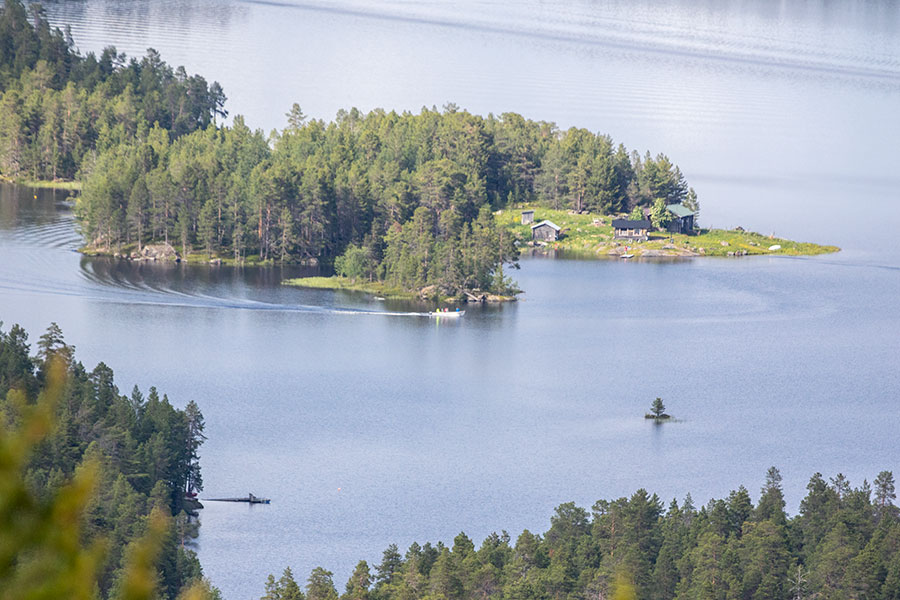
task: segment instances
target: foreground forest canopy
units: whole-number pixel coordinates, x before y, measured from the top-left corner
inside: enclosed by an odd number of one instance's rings
[[[188,495],[203,488],[197,452],[203,441],[203,416],[193,401],[183,410],[176,409],[152,387],[146,397],[135,387],[128,397],[118,392],[111,369],[102,362],[90,371],[74,358],[74,348],[66,343],[59,328],[54,323],[36,343],[37,353],[32,353],[26,332],[18,325],[0,333],[0,598],[77,598],[78,572],[88,571],[90,598],[143,597],[124,593],[135,587],[134,564],[143,562],[157,597],[174,600],[187,587],[205,584],[196,554],[188,548],[199,524],[188,516],[197,506]],[[147,545],[157,547],[150,554]]]
[[[810,480],[798,516],[787,517],[779,472],[771,467],[756,506],[744,486],[697,509],[689,494],[681,504],[673,500],[666,509],[658,497],[640,489],[629,498],[597,501],[589,511],[570,503],[559,506],[551,518],[551,528],[541,536],[524,531],[513,544],[507,532],[491,535],[478,547],[462,532],[450,546],[413,543],[404,555],[392,544],[374,569],[361,560],[339,598],[346,600],[462,600],[490,598],[516,600],[634,598],[709,600],[866,599],[894,600],[900,598],[900,521],[892,472],[882,471],[871,485],[866,481],[854,489],[842,474],[826,481],[818,472]],[[266,581],[264,600],[335,600],[339,597],[330,572],[316,567],[303,587],[289,570]]]
[[[78,178],[84,182],[78,213],[89,250],[103,252],[140,251],[146,243],[173,244],[185,257],[192,252],[234,260],[333,263],[338,256],[345,276],[383,280],[408,290],[432,285],[449,294],[474,288],[507,293],[513,286],[503,273],[503,265],[515,265],[518,254],[509,236],[487,221],[489,212],[517,202],[609,214],[629,212],[637,207],[684,202],[697,210],[697,199],[678,168],[665,156],[638,155],[606,136],[575,128],[561,132],[553,123],[531,121],[513,113],[482,118],[447,104],[443,111],[424,109],[419,113],[341,111],[332,123],[307,119],[296,103],[287,115],[288,127],[267,137],[236,116],[232,127],[216,126],[215,118],[226,115],[222,87],[168,66],[153,49],[142,60],[128,59],[109,47],[99,57],[78,55],[70,35],[50,28],[39,7],[27,11],[18,0],[6,0],[0,22],[0,170],[6,177],[39,179]]]

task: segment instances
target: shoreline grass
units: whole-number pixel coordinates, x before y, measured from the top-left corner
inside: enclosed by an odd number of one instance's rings
[[[338,290],[365,293],[389,299],[404,300],[416,300],[420,298],[416,293],[390,286],[380,281],[368,281],[351,279],[339,276],[326,277],[321,276],[287,279],[282,281],[282,285],[315,289]]]
[[[465,295],[461,294],[448,296],[437,293],[435,286],[430,286],[417,291],[411,291],[388,284],[382,281],[372,281],[352,279],[336,275],[329,277],[319,276],[295,278],[282,281],[283,285],[315,289],[336,290],[367,294],[389,300],[417,301],[432,304],[460,304],[468,301]],[[489,303],[498,303],[513,302],[517,300],[517,296],[507,296],[485,293],[485,301]]]
[[[0,182],[36,189],[50,189],[70,191],[81,191],[82,187],[82,182],[78,181],[49,180],[33,180],[21,178],[12,178],[4,175],[0,175]]]
[[[838,247],[771,237],[750,231],[714,229],[700,229],[696,235],[676,234],[665,232],[651,232],[649,240],[642,242],[614,239],[611,223],[615,216],[595,214],[572,214],[567,211],[525,206],[499,211],[494,215],[497,223],[515,235],[523,252],[531,250],[561,250],[579,258],[619,257],[626,251],[636,257],[685,258],[708,256],[756,255],[777,256],[813,256],[841,251]],[[535,222],[550,220],[562,229],[563,234],[560,240],[542,245],[531,245],[531,224],[521,224],[521,212],[523,208],[535,209]],[[768,248],[776,245],[781,247],[775,251]]]

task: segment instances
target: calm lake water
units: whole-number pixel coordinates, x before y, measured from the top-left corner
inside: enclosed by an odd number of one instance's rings
[[[209,440],[202,450],[206,497],[252,493],[273,498],[271,506],[206,504],[198,550],[206,572],[231,600],[259,597],[266,575],[290,566],[303,578],[317,564],[333,570],[340,590],[359,558],[376,564],[387,544],[450,540],[462,529],[478,542],[495,529],[546,531],[553,507],[570,499],[586,505],[645,487],[667,499],[691,492],[699,503],[744,484],[756,493],[770,464],[782,470],[790,510],[795,512],[810,474],[845,472],[855,484],[887,468],[899,473],[895,402],[900,392],[900,253],[897,249],[900,117],[900,6],[893,2],[760,2],[671,0],[666,2],[295,2],[88,0],[44,3],[55,25],[69,23],[82,51],[112,44],[134,55],[153,45],[168,60],[223,83],[231,112],[266,130],[280,126],[292,101],[313,117],[329,119],[346,107],[411,109],[454,102],[477,113],[508,111],[609,133],[628,146],[668,153],[700,194],[704,225],[735,226],[842,246],[842,253],[812,259],[756,258],[633,263],[526,259],[516,277],[527,295],[516,305],[472,309],[457,323],[393,314],[409,309],[353,295],[283,288],[281,270],[136,265],[81,257],[66,195],[0,186],[0,319],[24,324],[35,338],[52,321],[58,322],[86,365],[102,360],[114,368],[123,391],[155,384],[180,406],[195,398],[205,413]],[[683,421],[654,428],[641,417],[656,395]]]

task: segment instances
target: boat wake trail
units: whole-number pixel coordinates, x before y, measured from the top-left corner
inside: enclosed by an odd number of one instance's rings
[[[116,269],[95,260],[83,259],[76,276],[63,268],[57,268],[60,278],[46,277],[47,272],[53,273],[54,269],[45,265],[43,269],[28,268],[5,273],[0,276],[0,293],[14,293],[35,296],[68,297],[99,304],[210,310],[234,310],[301,313],[324,315],[352,315],[426,318],[430,316],[429,312],[409,311],[391,311],[377,308],[329,306],[292,302],[299,292],[295,289],[259,288],[240,278],[198,283],[185,276],[183,280],[175,268],[168,272],[155,271],[145,278],[135,269]],[[41,257],[32,255],[23,261],[28,265],[35,266],[35,262],[47,262]],[[253,298],[258,294],[266,296]]]
[[[429,312],[384,310],[380,305],[364,306],[331,306],[334,297],[327,294],[306,292],[281,286],[282,272],[272,269],[222,267],[218,269],[166,263],[141,263],[110,258],[80,256],[75,251],[80,239],[68,214],[61,217],[55,213],[47,218],[35,218],[11,230],[0,233],[0,252],[3,256],[4,268],[0,274],[0,295],[40,296],[81,300],[89,303],[141,307],[168,307],[182,309],[233,310],[300,313],[323,315],[353,315],[426,318],[435,316]]]

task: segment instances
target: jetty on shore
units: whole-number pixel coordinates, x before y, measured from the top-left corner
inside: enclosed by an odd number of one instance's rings
[[[267,498],[258,497],[250,493],[245,497],[214,498],[203,499],[206,501],[231,502],[242,502],[252,504],[269,504],[271,499]]]

